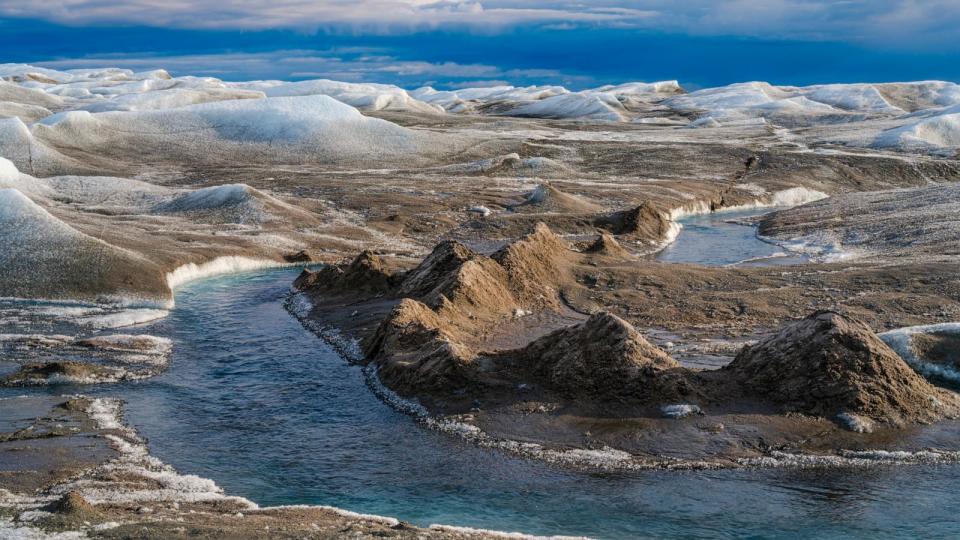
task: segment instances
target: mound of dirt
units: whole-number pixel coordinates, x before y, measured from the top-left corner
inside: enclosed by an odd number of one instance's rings
[[[293,286],[304,291],[310,289],[335,293],[348,291],[378,294],[390,291],[394,284],[393,273],[389,271],[385,262],[381,257],[369,250],[364,250],[350,263],[346,265],[333,265],[324,267],[316,272],[305,268],[295,281]]]
[[[865,418],[882,423],[897,426],[909,423],[931,421],[956,414],[958,402],[957,395],[935,387],[914,371],[864,324],[833,312],[821,311],[786,326],[777,334],[745,348],[726,369],[751,391],[783,406],[786,410],[800,412],[851,423],[851,419]]]
[[[625,249],[608,233],[603,233],[583,252],[617,258],[627,258],[631,257],[630,253]]]
[[[518,212],[553,213],[588,214],[603,211],[601,206],[576,196],[565,193],[549,183],[544,183],[537,186],[527,197],[525,201],[510,208]]]
[[[643,394],[647,386],[656,386],[655,377],[664,370],[680,367],[678,363],[662,350],[652,345],[625,320],[606,312],[599,312],[580,324],[558,330],[535,341],[514,355],[513,362],[517,371],[524,372],[556,391],[569,396],[595,396],[608,397],[630,393]]]
[[[403,392],[424,391],[447,391],[464,387],[475,380],[476,371],[473,362],[476,355],[456,338],[444,318],[428,306],[413,299],[403,299],[380,325],[373,336],[366,342],[364,348],[367,359],[377,363],[380,377],[396,390]]]
[[[63,516],[83,520],[88,520],[99,515],[94,505],[87,501],[78,491],[70,491],[57,500],[53,502],[46,508],[48,511],[63,515]]]
[[[534,232],[494,253],[491,258],[507,271],[510,291],[522,304],[540,307],[557,306],[559,301],[557,289],[562,283],[570,281],[569,270],[573,255],[566,243],[542,223],[536,226]]]
[[[444,280],[452,273],[457,271],[464,263],[478,255],[461,243],[453,241],[445,241],[438,244],[430,254],[416,267],[405,274],[399,292],[401,296],[418,297],[423,297],[439,287]]]
[[[667,215],[651,202],[644,202],[639,206],[600,217],[595,220],[595,225],[608,231],[612,234],[629,238],[634,240],[646,242],[659,242],[668,236],[671,225]]]

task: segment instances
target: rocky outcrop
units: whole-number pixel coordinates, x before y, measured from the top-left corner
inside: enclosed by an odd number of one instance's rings
[[[650,343],[625,320],[606,312],[599,312],[580,324],[558,330],[533,342],[513,355],[513,364],[518,372],[525,373],[554,390],[568,396],[595,396],[608,397],[631,394],[633,398],[643,399],[657,393],[657,376],[666,370],[679,367],[678,363],[663,351]]]
[[[477,254],[459,242],[451,241],[445,241],[438,244],[428,256],[416,267],[406,273],[400,286],[399,294],[403,296],[416,297],[422,297],[439,287],[441,281],[454,272],[467,261],[478,256]]]
[[[557,288],[568,279],[572,255],[566,243],[543,224],[538,224],[534,232],[494,253],[491,258],[495,261],[506,271],[509,289],[520,303],[541,307],[558,305],[559,301]]]
[[[627,237],[634,240],[652,243],[659,242],[666,238],[670,230],[670,221],[667,215],[652,203],[645,201],[639,206],[600,217],[595,220],[595,226],[604,229],[615,235]]]
[[[780,332],[752,346],[746,347],[726,369],[752,393],[781,405],[786,410],[846,421],[852,418],[866,418],[876,422],[894,425],[935,420],[956,414],[958,404],[956,395],[933,386],[911,368],[864,324],[833,312],[821,311],[784,327]]]
[[[614,237],[607,233],[601,233],[593,243],[584,250],[585,253],[595,254],[615,258],[628,258],[632,255],[618,243]]]
[[[408,393],[429,391],[447,391],[464,387],[476,380],[473,360],[477,357],[471,350],[460,342],[447,327],[446,321],[427,305],[412,299],[403,299],[377,329],[375,333],[365,344],[364,351],[368,360],[376,363],[380,376],[396,390]]]
[[[391,290],[395,282],[393,275],[387,268],[382,258],[369,250],[364,250],[349,265],[327,266],[316,272],[305,269],[295,281],[294,286],[301,290],[311,289],[335,293],[349,291],[356,293],[384,293]]]

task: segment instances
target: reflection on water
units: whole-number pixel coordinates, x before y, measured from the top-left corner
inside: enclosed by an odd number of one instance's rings
[[[170,371],[143,382],[93,388],[63,387],[32,392],[120,395],[127,401],[127,419],[149,438],[151,451],[184,472],[213,478],[230,492],[266,504],[314,503],[339,506],[355,511],[390,515],[422,524],[441,523],[543,534],[580,534],[606,538],[918,538],[948,538],[960,534],[953,508],[960,503],[960,491],[952,488],[960,478],[960,468],[948,465],[819,470],[771,470],[589,474],[565,471],[478,448],[422,428],[372,397],[358,369],[344,362],[282,310],[281,301],[297,271],[279,270],[207,280],[179,290],[176,308],[170,318],[135,331],[166,335],[176,342]],[[4,395],[23,394],[24,389],[4,390]]]
[[[789,253],[779,246],[757,238],[757,227],[748,220],[773,210],[768,208],[736,211],[724,211],[687,217],[677,221],[684,226],[677,239],[657,255],[657,259],[664,262],[697,264],[713,266],[723,266],[732,265],[743,266],[799,264],[808,261],[805,256]]]

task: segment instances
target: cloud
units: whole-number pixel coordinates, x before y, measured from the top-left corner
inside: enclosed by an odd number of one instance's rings
[[[286,28],[319,29],[349,28],[378,33],[421,30],[446,26],[475,27],[498,27],[529,23],[554,22],[599,23],[616,21],[627,17],[640,17],[652,15],[631,9],[624,11],[617,5],[582,8],[544,2],[504,2],[412,0],[220,0],[216,3],[160,0],[38,0],[31,2],[20,0],[0,0],[0,13],[9,17],[36,18],[73,25],[115,23],[202,29],[238,28],[247,29]]]
[[[525,24],[555,30],[585,28],[629,28],[696,35],[853,42],[911,48],[933,44],[957,49],[960,5],[956,0],[683,0],[383,0],[219,0],[215,3],[175,0],[0,0],[0,16],[40,19],[68,25],[142,25],[170,28],[214,29],[284,29],[390,35],[438,29],[496,32]]]
[[[37,65],[54,69],[117,67],[139,71],[163,68],[176,75],[194,75],[211,76],[229,80],[270,79],[304,79],[327,78],[335,80],[355,82],[383,82],[412,88],[437,83],[451,87],[468,86],[482,80],[510,80],[517,84],[530,84],[546,80],[561,81],[566,84],[589,84],[594,81],[589,77],[568,75],[553,69],[505,69],[494,65],[474,63],[436,62],[402,60],[374,48],[349,47],[323,50],[288,50],[248,53],[169,55],[113,54],[38,62],[33,62]]]

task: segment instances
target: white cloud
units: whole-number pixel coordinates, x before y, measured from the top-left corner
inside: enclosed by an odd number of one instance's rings
[[[40,18],[66,24],[120,23],[207,29],[230,28],[260,29],[267,28],[290,28],[321,29],[347,26],[373,32],[409,31],[449,25],[490,27],[548,21],[570,21],[586,23],[599,23],[621,19],[626,15],[613,6],[613,11],[598,8],[574,9],[549,3],[511,2],[487,6],[479,0],[458,1],[412,0],[223,0],[201,3],[182,0],[37,0],[30,2],[19,0],[0,0],[0,13],[6,16]],[[630,17],[644,15],[631,9]]]
[[[374,49],[353,47],[320,51],[312,50],[288,50],[254,53],[201,54],[181,55],[147,55],[113,54],[33,63],[40,66],[56,69],[119,67],[138,71],[163,68],[174,74],[204,75],[237,80],[260,79],[301,79],[324,78],[343,81],[384,82],[412,88],[441,81],[449,85],[467,85],[480,80],[504,79],[523,84],[536,80],[553,80],[568,84],[588,84],[593,82],[591,78],[566,75],[559,71],[546,69],[503,69],[493,65],[401,60]]]
[[[306,30],[346,30],[364,33],[391,34],[450,27],[489,31],[522,24],[534,24],[553,29],[572,29],[586,25],[646,29],[694,34],[847,41],[864,41],[912,46],[918,43],[941,43],[956,47],[960,22],[960,2],[953,0],[511,0],[219,0],[213,3],[183,0],[0,0],[0,15],[39,18],[72,25],[115,23],[198,29],[245,29],[288,28]]]

